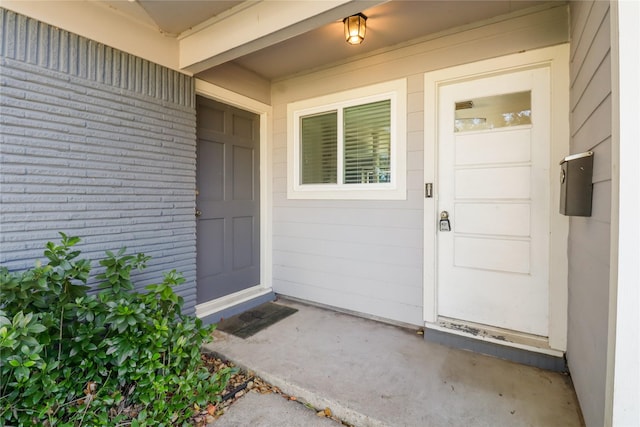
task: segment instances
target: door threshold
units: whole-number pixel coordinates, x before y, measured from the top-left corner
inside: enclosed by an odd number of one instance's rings
[[[452,319],[440,317],[437,323],[425,323],[425,340],[472,351],[544,369],[560,372],[568,372],[563,351],[550,348],[546,337],[525,334],[503,329]]]
[[[275,295],[272,288],[265,288],[261,284],[229,295],[228,295],[200,304],[196,305],[196,316],[201,319],[206,323],[217,323],[223,318],[230,317],[238,313],[252,308],[265,302],[275,300]]]

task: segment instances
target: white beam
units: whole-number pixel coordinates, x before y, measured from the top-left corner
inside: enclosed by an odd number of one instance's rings
[[[178,39],[164,36],[158,29],[146,23],[135,20],[123,14],[101,2],[93,1],[60,1],[48,0],[44,1],[20,0],[1,0],[0,6],[22,15],[27,16],[70,32],[178,71]]]
[[[190,32],[184,33],[179,37],[180,49],[180,67],[193,73],[199,72],[303,33],[310,30],[358,12],[375,4],[383,3],[383,1],[328,0],[324,1],[266,1],[262,0],[249,6],[243,5],[222,19],[215,18]]]
[[[634,0],[611,1],[612,76],[612,161],[611,266],[611,283],[609,307],[609,329],[605,416],[605,426],[640,426],[640,365],[640,317],[638,309],[640,305],[640,267],[637,260],[640,249],[640,173],[638,166],[640,162],[640,150],[638,144],[640,137],[637,122],[638,112],[640,108],[640,84],[638,80],[640,65],[638,54],[640,47],[640,3]]]

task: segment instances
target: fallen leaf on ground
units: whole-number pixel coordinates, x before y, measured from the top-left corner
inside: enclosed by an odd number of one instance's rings
[[[279,388],[266,382],[252,372],[246,372],[242,370],[238,370],[230,378],[226,388],[221,395],[228,395],[242,385],[246,384],[245,389],[235,392],[235,394],[227,397],[216,405],[211,403],[193,416],[192,421],[196,427],[204,427],[204,423],[209,424],[224,414],[227,408],[248,392],[252,390],[261,394],[266,394],[273,393],[281,396],[288,400],[298,402],[308,408],[316,411],[316,416],[330,418],[342,423],[345,426],[351,426],[347,423],[335,418],[330,408],[327,407],[319,411],[310,404],[299,399],[295,396],[291,396],[282,392]],[[202,358],[209,370],[213,372],[226,367],[235,368],[234,364],[228,361],[224,361],[211,354],[203,354]]]
[[[326,407],[326,408],[322,410],[317,412],[316,415],[320,417],[326,417],[331,418],[332,416],[332,412],[330,408]]]

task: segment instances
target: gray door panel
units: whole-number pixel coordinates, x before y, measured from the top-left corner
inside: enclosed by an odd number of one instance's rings
[[[260,274],[259,241],[260,212],[259,189],[259,116],[206,98],[197,97],[197,186],[199,194],[196,199],[198,209],[201,213],[197,220],[197,303],[203,303],[259,284]]]

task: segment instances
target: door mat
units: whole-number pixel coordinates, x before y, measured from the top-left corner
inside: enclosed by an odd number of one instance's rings
[[[232,334],[241,338],[247,338],[298,311],[297,309],[277,304],[271,302],[267,302],[255,308],[245,312],[220,321],[218,325],[217,329],[224,332]]]

